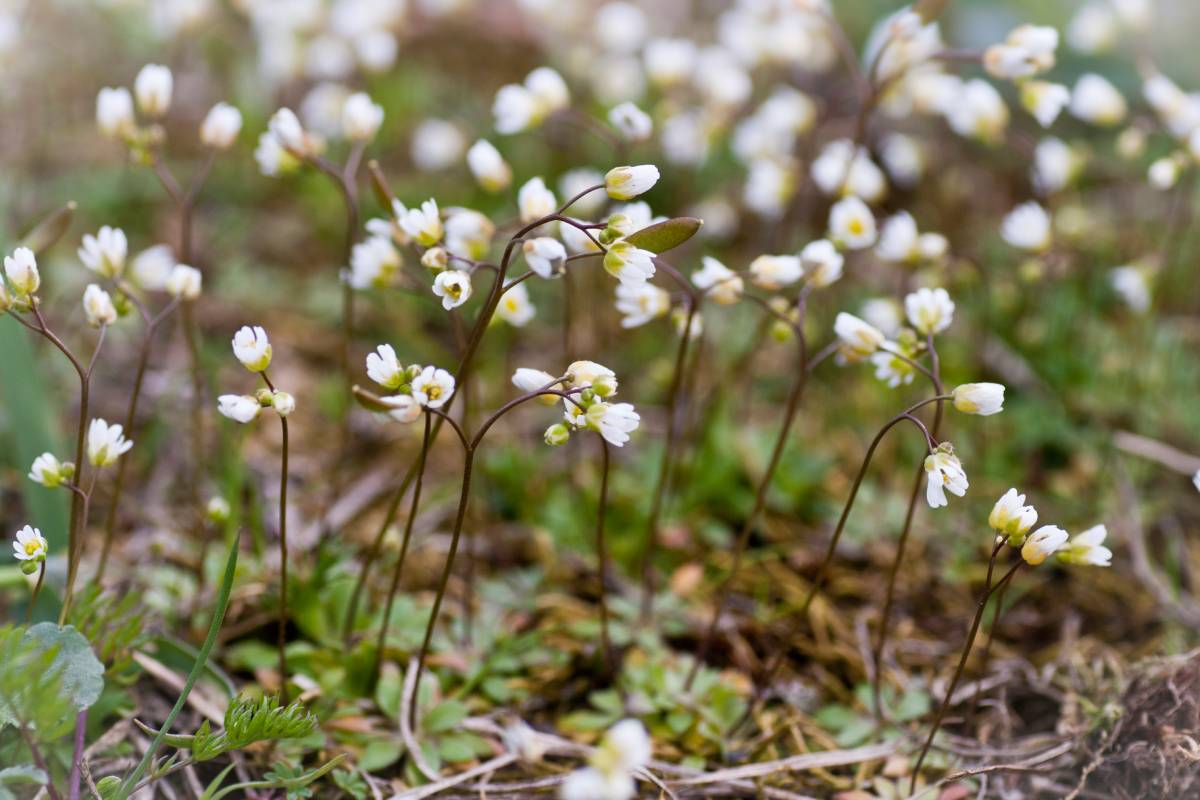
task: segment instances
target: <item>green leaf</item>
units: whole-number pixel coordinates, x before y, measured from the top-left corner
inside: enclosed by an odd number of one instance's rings
[[[475,756],[475,737],[469,734],[447,736],[442,739],[439,746],[439,752],[443,760],[449,763],[460,763],[472,760]]]
[[[46,651],[54,647],[56,652],[51,669],[62,670],[62,688],[76,708],[81,711],[89,707],[96,702],[104,688],[104,667],[95,656],[87,640],[71,626],[60,627],[54,623],[44,622],[33,626],[25,633],[25,637],[37,650]]]
[[[0,769],[0,785],[16,783],[29,783],[37,785],[45,785],[48,781],[48,777],[44,771],[30,764]]]
[[[639,248],[660,254],[679,246],[693,237],[703,225],[703,220],[691,217],[677,217],[650,225],[625,237],[625,240]]]
[[[459,701],[449,700],[440,704],[430,711],[424,718],[421,726],[424,731],[431,733],[445,732],[453,729],[466,718],[468,711],[465,705]]]
[[[369,772],[377,771],[387,767],[398,761],[403,753],[403,749],[399,741],[389,738],[376,738],[368,743],[357,760],[358,767],[363,770]]]

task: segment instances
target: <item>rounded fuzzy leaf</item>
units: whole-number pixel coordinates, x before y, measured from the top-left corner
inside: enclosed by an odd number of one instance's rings
[[[74,706],[81,711],[93,705],[98,699],[104,687],[104,667],[94,654],[88,641],[72,626],[59,626],[48,621],[31,626],[24,635],[29,644],[39,651],[45,651],[54,648],[56,653],[51,668],[62,672],[62,687]]]
[[[627,236],[625,240],[639,248],[660,254],[679,246],[694,236],[704,223],[701,219],[690,217],[677,217],[650,225]]]

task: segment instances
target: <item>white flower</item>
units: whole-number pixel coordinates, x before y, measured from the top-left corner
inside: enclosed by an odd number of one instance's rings
[[[917,184],[925,170],[926,164],[925,154],[919,141],[915,138],[906,134],[889,133],[881,141],[879,147],[880,157],[885,168],[895,183],[905,188],[912,188]]]
[[[763,255],[754,259],[749,266],[752,283],[764,289],[775,291],[799,281],[804,276],[804,270],[800,256],[774,255]]]
[[[692,283],[717,302],[723,305],[728,305],[738,302],[744,290],[744,283],[741,277],[718,260],[708,256],[702,258],[702,269],[695,272],[691,276]]]
[[[291,155],[302,157],[314,155],[319,148],[316,140],[306,132],[294,112],[288,108],[280,108],[271,117],[268,124],[268,131],[287,152]],[[260,138],[260,148],[264,141]]]
[[[495,224],[480,212],[460,207],[451,207],[446,210],[445,231],[445,241],[447,250],[456,255],[467,258],[480,259],[486,254],[495,231]]]
[[[1034,201],[1030,201],[1017,206],[1006,215],[1001,225],[1001,236],[1010,246],[1036,253],[1044,251],[1051,245],[1051,218],[1043,207]]]
[[[238,360],[251,372],[263,372],[269,367],[272,356],[272,348],[265,330],[260,326],[251,327],[244,326],[236,332],[232,342],[233,351]]]
[[[815,183],[827,195],[854,195],[876,203],[887,193],[887,182],[881,170],[872,160],[865,147],[856,147],[850,139],[842,138],[828,143],[812,163],[810,172]]]
[[[608,442],[614,446],[620,447],[630,439],[629,434],[638,428],[641,419],[631,404],[625,403],[610,404],[605,402],[598,402],[588,407],[585,414],[586,426],[599,433]],[[567,419],[571,419],[569,411]]]
[[[1147,174],[1147,179],[1153,187],[1161,191],[1165,191],[1175,186],[1180,176],[1181,166],[1176,158],[1168,156],[1154,160],[1148,169]]]
[[[552,68],[543,66],[534,69],[525,78],[524,85],[533,95],[544,114],[548,114],[568,106],[570,102],[570,94],[566,83],[560,74]]]
[[[468,166],[472,174],[481,187],[490,192],[498,192],[508,187],[512,180],[512,169],[505,161],[497,148],[485,139],[479,139],[469,149],[466,155]]]
[[[1038,529],[1025,540],[1021,550],[1021,554],[1026,563],[1037,566],[1057,551],[1067,542],[1069,534],[1058,526],[1048,525]]]
[[[648,282],[637,285],[627,285],[620,282],[616,288],[616,309],[622,315],[621,326],[625,328],[634,328],[667,314],[671,306],[670,293]]]
[[[843,273],[844,257],[832,242],[826,239],[820,239],[809,243],[800,251],[800,260],[809,284],[815,288],[827,287],[839,279]]]
[[[570,772],[561,785],[559,793],[560,800],[631,800],[636,793],[636,785],[631,775],[621,772],[605,773],[591,766]]]
[[[554,193],[547,188],[544,180],[540,177],[535,177],[526,182],[518,192],[518,206],[521,223],[530,223],[536,220],[554,213],[558,206]]]
[[[915,263],[921,260],[924,255],[921,236],[914,219],[907,211],[901,211],[886,220],[880,230],[880,235],[875,250],[877,256],[884,260],[905,263]],[[935,253],[938,247],[934,246],[928,250]],[[933,243],[934,239],[929,239],[926,244]],[[940,240],[944,243],[944,237]]]
[[[1151,307],[1151,293],[1145,270],[1135,266],[1126,265],[1112,269],[1110,273],[1110,284],[1121,299],[1133,312],[1144,313]]]
[[[791,159],[762,158],[754,160],[750,165],[742,195],[745,206],[756,214],[768,219],[777,220],[783,216],[796,188],[795,178],[797,167]]]
[[[599,747],[600,752],[594,758],[593,765],[602,768],[606,764],[617,770],[629,773],[642,768],[649,762],[652,754],[652,745],[644,724],[635,719],[625,719],[618,722],[608,730]]]
[[[580,360],[571,363],[568,367],[566,373],[568,377],[564,383],[567,388],[591,388],[595,394],[601,397],[608,397],[616,393],[618,384],[615,374],[611,369],[592,361]]]
[[[1079,119],[1096,125],[1108,127],[1118,124],[1125,118],[1127,111],[1126,101],[1119,91],[1104,77],[1095,73],[1086,73],[1078,79],[1073,90],[1069,106],[1070,112]]]
[[[271,397],[271,404],[280,417],[286,417],[293,413],[296,407],[296,402],[293,395],[284,391],[274,391]]]
[[[392,284],[402,265],[402,256],[393,244],[390,237],[372,236],[354,245],[351,255],[349,272],[347,276],[347,281],[353,289],[383,288]]]
[[[394,214],[400,227],[410,238],[423,247],[431,247],[436,244],[442,239],[444,232],[438,205],[435,199],[431,198],[422,203],[419,208],[408,209],[397,200],[394,204]]]
[[[446,270],[435,277],[432,289],[435,295],[442,298],[443,309],[450,310],[464,304],[472,296],[472,286],[469,274],[459,270]]]
[[[1005,388],[1002,384],[983,382],[958,385],[953,391],[953,404],[956,410],[965,413],[986,416],[998,413],[1003,410]]]
[[[492,108],[496,130],[503,134],[512,134],[538,125],[550,114],[567,106],[570,101],[569,91],[561,76],[551,68],[540,67],[530,72],[523,85],[511,84],[503,86],[497,93]]]
[[[594,189],[604,183],[604,174],[597,170],[589,167],[579,167],[567,171],[560,178],[558,184],[559,196],[574,200],[569,207],[573,214],[588,217],[599,215],[607,202],[606,195]]]
[[[115,279],[120,277],[124,271],[128,248],[126,236],[122,229],[103,226],[96,235],[84,234],[81,245],[77,252],[79,258],[88,269],[104,277]]]
[[[1011,488],[998,499],[989,515],[988,522],[989,526],[998,533],[1008,538],[1010,544],[1017,546],[1023,544],[1027,533],[1037,521],[1038,514],[1034,506],[1025,504],[1026,496],[1018,493],[1015,488]]]
[[[839,356],[844,363],[852,363],[867,357],[876,352],[885,342],[886,338],[881,331],[858,317],[845,312],[839,312],[835,320],[834,330],[839,342]]]
[[[557,382],[557,377],[543,371],[529,368],[517,368],[511,379],[513,385],[524,393],[531,393],[546,389],[547,387],[556,388],[562,385]],[[556,395],[547,394],[536,397],[534,401],[547,406],[555,405],[560,398]]]
[[[392,408],[385,413],[392,419],[402,423],[411,423],[420,417],[423,411],[423,406],[411,395],[403,394],[379,398],[381,403]]]
[[[96,115],[97,124],[103,136],[110,138],[125,138],[133,134],[136,128],[132,96],[126,87],[113,88],[105,87],[97,94]]]
[[[377,346],[376,351],[367,355],[366,360],[366,367],[369,378],[384,388],[394,390],[399,388],[405,381],[405,369],[400,363],[393,347],[387,344]]]
[[[87,452],[89,460],[94,466],[103,467],[116,463],[120,456],[132,448],[133,442],[123,437],[123,429],[121,425],[109,425],[104,419],[96,418],[91,421],[87,436]]]
[[[422,406],[435,409],[443,406],[453,396],[455,389],[455,379],[448,371],[428,365],[421,372],[412,382],[412,397]]]
[[[498,318],[516,327],[522,327],[532,320],[536,314],[536,310],[530,300],[527,288],[523,282],[512,287],[502,295],[496,310],[496,314]]]
[[[373,139],[382,124],[384,117],[384,109],[378,104],[374,103],[368,95],[362,92],[357,92],[350,95],[345,101],[342,111],[342,130],[347,139],[356,142],[367,142]]]
[[[460,160],[466,147],[465,137],[456,125],[446,120],[434,118],[422,120],[413,130],[410,151],[414,163],[420,171],[437,171],[447,169]]]
[[[620,132],[624,139],[631,142],[637,142],[649,139],[653,131],[653,123],[649,115],[632,102],[626,101],[612,108],[608,114],[609,123]]]
[[[696,56],[696,44],[688,38],[669,39],[662,38],[649,41],[646,45],[643,54],[647,76],[657,85],[666,87],[685,82],[692,74]]]
[[[65,465],[56,458],[52,453],[46,452],[37,457],[33,462],[27,477],[37,483],[48,488],[54,488],[66,482],[74,473],[73,465]]]
[[[1050,126],[1069,103],[1071,98],[1071,91],[1064,85],[1043,81],[1028,81],[1021,84],[1020,91],[1020,99],[1023,107],[1045,128]]]
[[[871,298],[862,304],[859,315],[866,321],[877,328],[888,337],[893,337],[899,332],[902,320],[900,304],[895,300],[889,297],[885,298]]]
[[[17,532],[13,544],[14,556],[17,560],[39,562],[44,561],[48,551],[48,543],[39,530],[27,525]]]
[[[832,239],[853,250],[863,249],[871,246],[876,241],[876,226],[874,217],[865,203],[857,197],[851,196],[838,201],[830,210],[829,227]]]
[[[981,79],[973,79],[962,83],[953,99],[947,102],[944,113],[951,129],[961,136],[977,139],[986,143],[994,143],[1000,140],[1001,136],[1009,121],[1009,113],[1002,97],[991,84]]]
[[[564,272],[567,253],[562,243],[552,237],[537,237],[525,241],[522,246],[525,259],[531,270],[540,277],[546,279],[561,276]]]
[[[171,104],[173,85],[173,75],[168,67],[149,63],[141,69],[135,79],[134,90],[138,106],[143,114],[155,118],[163,116],[168,110]]]
[[[1193,484],[1197,490],[1200,491],[1200,470],[1196,470],[1198,471],[1193,475],[1192,480]]]
[[[1053,137],[1046,137],[1039,142],[1034,151],[1034,162],[1032,170],[1032,180],[1037,191],[1044,195],[1052,194],[1065,188],[1075,177],[1082,165],[1082,158],[1072,147],[1061,140]]]
[[[891,388],[896,388],[903,384],[911,384],[915,377],[915,369],[895,353],[885,349],[874,353],[870,357],[871,362],[875,367],[875,377],[884,382]]]
[[[933,509],[948,505],[945,491],[948,490],[961,498],[969,487],[967,477],[958,458],[954,455],[953,450],[948,444],[943,444],[933,453],[926,457],[924,465],[927,476],[927,502]]]
[[[655,267],[653,261],[655,254],[650,251],[641,249],[623,239],[611,244],[603,259],[604,269],[623,283],[629,285],[640,285],[655,274]]]
[[[605,184],[608,195],[614,199],[621,200],[630,200],[642,194],[650,189],[658,182],[660,175],[658,168],[653,165],[646,165],[614,167],[605,176]]]
[[[1055,53],[1058,43],[1058,32],[1054,28],[1026,24],[1014,29],[1003,44],[994,45],[985,51],[983,62],[985,68],[993,77],[1011,80],[1027,78],[1050,69],[1055,65]]]
[[[287,151],[278,138],[268,131],[260,135],[255,151],[254,156],[261,172],[266,176],[275,177],[286,174],[294,170],[299,164],[297,157],[293,154]]]
[[[137,285],[148,291],[160,291],[164,289],[174,267],[177,262],[170,246],[165,244],[158,244],[145,249],[136,255],[131,261],[131,275]]]
[[[218,102],[207,114],[201,125],[200,132],[200,139],[203,144],[214,149],[225,150],[232,146],[240,133],[243,123],[242,113],[236,107],[224,102]]]
[[[1071,20],[1066,30],[1066,38],[1071,47],[1083,53],[1097,53],[1112,47],[1116,40],[1119,32],[1118,20],[1110,4],[1104,0],[1093,0],[1082,7]]]
[[[254,396],[227,394],[218,397],[218,410],[220,414],[239,423],[246,424],[256,419],[261,410],[261,403]]]
[[[113,324],[117,319],[117,313],[110,295],[96,284],[91,284],[86,287],[83,297],[83,307],[89,325],[96,328]]]
[[[200,271],[188,265],[178,264],[171,269],[165,285],[166,291],[172,296],[185,301],[194,301],[200,296],[202,288],[202,275]]]
[[[1086,530],[1074,536],[1055,553],[1062,562],[1074,564],[1106,567],[1111,565],[1112,551],[1103,545],[1107,535],[1106,525],[1100,524]]]
[[[955,305],[945,290],[941,288],[932,289],[922,288],[905,297],[904,303],[906,315],[910,323],[922,335],[942,333],[952,322]]]
[[[5,274],[14,293],[19,297],[28,297],[36,293],[40,285],[40,276],[34,252],[26,247],[17,247],[11,256],[5,256],[4,265]]]

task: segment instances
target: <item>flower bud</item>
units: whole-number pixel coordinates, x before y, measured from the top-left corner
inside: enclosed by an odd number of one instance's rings
[[[19,247],[14,251],[12,256],[6,256],[4,260],[4,270],[13,291],[20,298],[27,298],[35,294],[40,286],[40,275],[33,251],[26,247]]]
[[[134,89],[139,109],[149,117],[162,117],[168,110],[171,103],[173,87],[173,75],[168,67],[149,63],[141,69],[135,80]]]
[[[435,274],[439,273],[447,269],[449,261],[449,253],[443,247],[432,247],[423,253],[421,259],[421,264]]]
[[[275,393],[270,389],[264,387],[256,390],[254,397],[261,407],[268,408],[273,406]]]
[[[113,324],[117,319],[117,312],[110,295],[96,284],[90,284],[85,291],[83,299],[83,305],[89,326],[97,328]]]
[[[206,514],[208,519],[215,524],[223,524],[228,521],[231,515],[231,507],[228,501],[224,497],[218,496],[214,496],[208,502],[206,506]]]
[[[1005,386],[995,383],[972,383],[958,386],[953,390],[953,404],[956,410],[966,413],[984,416],[995,414],[1003,410]]]
[[[201,142],[208,147],[219,150],[225,150],[231,147],[237,139],[243,124],[242,114],[238,109],[224,102],[219,102],[209,111],[201,125],[200,134]]]
[[[281,391],[276,391],[273,396],[272,401],[273,407],[280,417],[287,417],[295,410],[296,404],[294,396],[287,392]]]
[[[605,187],[608,194],[611,198],[619,200],[630,200],[642,194],[650,189],[658,182],[660,175],[658,168],[653,165],[639,165],[637,166],[622,166],[611,169],[605,176]]]
[[[173,267],[166,280],[165,289],[170,295],[185,301],[192,301],[197,299],[200,295],[202,287],[202,274],[196,269],[188,265],[178,264]]]
[[[570,436],[570,432],[566,425],[562,423],[556,423],[548,428],[545,432],[544,436],[544,440],[547,445],[554,446],[560,446],[566,444],[569,440]]]

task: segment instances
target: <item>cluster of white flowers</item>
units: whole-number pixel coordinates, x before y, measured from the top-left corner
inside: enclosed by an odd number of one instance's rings
[[[366,357],[366,367],[369,378],[378,385],[393,393],[380,398],[380,403],[387,408],[386,415],[396,421],[411,423],[419,418],[425,409],[439,409],[449,402],[455,391],[455,379],[446,369],[416,364],[405,367],[400,363],[393,347],[387,344],[382,344]]]
[[[218,411],[224,416],[239,423],[246,424],[256,419],[263,408],[273,408],[282,419],[288,416],[297,408],[293,394],[275,388],[268,382],[267,388],[260,389],[255,395],[245,395],[225,394],[218,397]],[[250,372],[264,375],[272,362],[273,351],[265,329],[260,326],[244,326],[237,331],[232,341],[232,348],[236,358]]]
[[[174,83],[173,74],[168,67],[155,64],[146,64],[135,77],[133,94],[124,86],[102,88],[97,95],[96,108],[96,121],[101,134],[108,138],[119,140],[136,150],[156,146],[163,136],[162,127],[156,124],[164,118],[170,109],[173,97]],[[243,123],[241,112],[227,103],[219,102],[210,109],[199,126],[199,138],[202,144],[214,150],[227,150],[235,143]],[[151,123],[143,126],[138,125],[137,111]]]
[[[564,375],[558,377],[537,369],[518,368],[512,377],[513,385],[525,393],[547,392],[536,398],[542,403],[553,406],[561,396],[564,407],[564,422],[554,424],[545,431],[544,440],[549,445],[564,445],[569,439],[572,431],[589,430],[596,432],[610,444],[620,447],[629,441],[631,433],[639,427],[640,417],[630,403],[615,403],[611,401],[617,392],[618,382],[612,370],[592,361],[576,361],[569,365]]]
[[[1104,525],[1097,525],[1073,536],[1058,526],[1045,525],[1030,533],[1038,518],[1038,513],[1033,505],[1026,505],[1026,496],[1012,487],[995,504],[988,518],[989,525],[1007,544],[1020,549],[1023,560],[1030,565],[1039,565],[1052,555],[1064,563],[1097,566],[1110,566],[1112,551],[1103,545],[1108,532]]]

